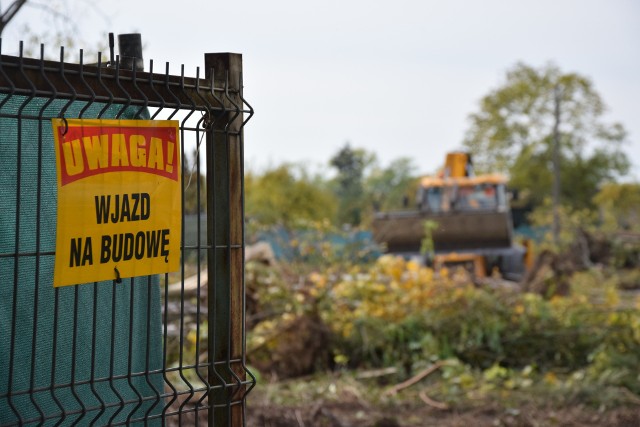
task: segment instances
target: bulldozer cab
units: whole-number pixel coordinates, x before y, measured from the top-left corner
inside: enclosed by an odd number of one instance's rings
[[[424,178],[418,190],[417,203],[420,211],[433,213],[488,211],[503,211],[507,210],[506,185],[506,179],[499,176],[489,175],[491,176],[450,178],[446,179],[438,178]]]
[[[498,174],[494,174],[475,176],[470,154],[465,152],[452,152],[447,154],[443,170],[434,177],[429,176],[422,179],[417,195],[417,203],[419,210],[424,212],[437,213],[480,211],[503,211],[507,209],[506,190],[506,177]]]

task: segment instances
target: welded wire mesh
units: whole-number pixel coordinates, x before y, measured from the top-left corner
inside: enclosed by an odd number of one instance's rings
[[[163,73],[155,73],[152,60],[148,72],[120,69],[119,63],[84,65],[81,51],[79,64],[65,63],[62,48],[59,61],[45,61],[42,47],[40,59],[0,56],[0,425],[122,425],[126,424],[173,425],[240,425],[243,421],[245,397],[256,381],[245,366],[243,204],[243,127],[254,112],[242,96],[241,58],[232,54],[206,54],[204,76],[184,77],[184,67],[174,76],[167,63]],[[51,118],[179,119],[183,165],[181,267],[179,273],[123,279],[56,288],[52,286],[55,249],[57,190]]]

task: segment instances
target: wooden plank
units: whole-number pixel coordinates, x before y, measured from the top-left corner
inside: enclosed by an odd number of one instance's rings
[[[211,368],[209,374],[211,384],[219,384],[221,376],[229,387],[222,393],[217,392],[209,397],[209,405],[227,405],[226,410],[217,408],[210,413],[209,426],[220,425],[243,426],[243,406],[237,403],[244,394],[244,386],[233,386],[236,382],[246,380],[244,369],[241,364],[227,362],[223,369],[219,364],[214,368],[213,362],[217,361],[242,359],[244,346],[244,299],[243,276],[244,263],[243,208],[243,194],[242,103],[239,94],[241,87],[242,57],[237,53],[205,54],[205,70],[213,70],[214,86],[226,88],[221,97],[224,110],[213,117],[212,129],[207,134],[207,228],[214,231],[209,235],[209,280],[208,289],[210,313],[209,330]]]

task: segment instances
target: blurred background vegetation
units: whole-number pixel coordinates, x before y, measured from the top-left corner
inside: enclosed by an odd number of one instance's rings
[[[563,72],[551,63],[538,69],[519,62],[507,74],[503,85],[482,98],[477,111],[470,115],[470,127],[460,148],[471,152],[477,171],[503,172],[510,178],[511,206],[522,216],[517,233],[534,241],[535,272],[520,283],[490,278],[480,283],[463,270],[434,270],[417,262],[387,255],[372,241],[369,230],[374,212],[398,210],[413,204],[420,177],[437,171],[417,171],[412,159],[419,153],[399,153],[399,157],[384,166],[373,153],[347,143],[328,161],[322,173],[313,173],[303,164],[282,164],[263,170],[247,170],[245,177],[246,238],[248,246],[266,240],[270,247],[259,256],[246,256],[248,362],[261,381],[251,397],[261,409],[276,406],[300,407],[314,401],[350,399],[369,405],[423,405],[435,410],[467,410],[488,405],[512,417],[514,408],[533,405],[539,408],[586,407],[596,418],[612,408],[631,407],[637,413],[640,397],[640,184],[627,175],[631,163],[623,150],[628,138],[622,124],[603,122],[604,103],[587,77]],[[552,238],[553,140],[559,143],[560,197],[556,212],[560,227],[559,238]],[[397,387],[413,377],[416,385]],[[535,416],[550,417],[544,410]]]

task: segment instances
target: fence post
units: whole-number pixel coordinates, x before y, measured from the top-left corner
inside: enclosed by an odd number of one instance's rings
[[[245,389],[243,383],[246,378],[244,367],[244,301],[243,272],[244,268],[243,203],[243,147],[242,128],[243,122],[241,90],[242,55],[230,53],[205,54],[205,71],[207,79],[213,77],[215,95],[220,99],[222,111],[213,112],[212,124],[206,135],[207,163],[206,186],[207,190],[208,270],[208,303],[209,383],[215,388],[209,397],[209,425],[243,426],[243,408],[242,399]],[[224,385],[220,391],[216,385]]]

